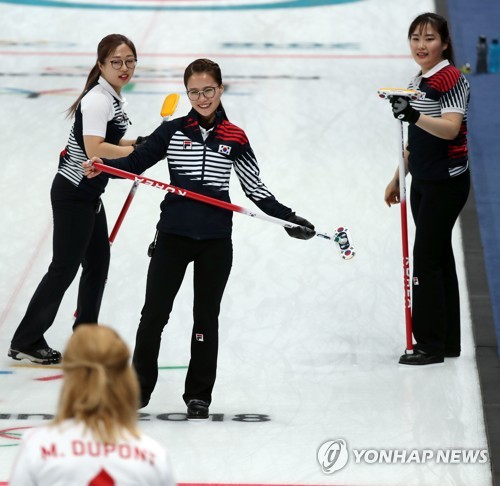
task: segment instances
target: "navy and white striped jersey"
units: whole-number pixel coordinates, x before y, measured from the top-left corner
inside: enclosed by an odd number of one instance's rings
[[[409,84],[409,89],[417,89],[426,94],[423,100],[411,101],[411,106],[423,114],[435,117],[439,117],[448,112],[453,112],[463,114],[462,126],[455,140],[447,140],[439,138],[412,124],[408,128],[409,170],[412,176],[424,180],[441,180],[457,176],[468,170],[467,131],[467,109],[470,96],[469,83],[463,74],[445,59],[424,75],[418,75]]]
[[[292,210],[278,202],[273,195],[261,180],[259,168],[256,158],[244,131],[233,124],[227,118],[223,110],[219,110],[216,115],[216,124],[204,140],[196,111],[192,109],[188,115],[162,124],[149,136],[146,142],[138,146],[134,152],[127,157],[103,161],[108,165],[134,173],[139,174],[166,157],[168,164],[171,185],[225,201],[230,203],[229,190],[230,177],[233,166],[245,195],[266,213],[279,218],[285,218]],[[232,212],[224,209],[213,206],[177,195],[167,193],[161,205],[161,215],[157,228],[164,232],[199,239],[230,237],[232,225]]]
[[[75,186],[97,195],[103,192],[108,179],[104,177],[96,177],[95,180],[84,177],[82,162],[88,160],[83,139],[84,135],[101,136],[105,142],[117,145],[125,133],[130,122],[123,108],[126,100],[116,93],[109,83],[101,77],[98,82],[87,91],[76,110],[74,123],[65,149],[61,152],[58,173],[65,177]]]

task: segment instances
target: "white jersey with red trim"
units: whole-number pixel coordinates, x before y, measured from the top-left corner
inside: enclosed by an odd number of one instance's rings
[[[14,463],[9,482],[9,486],[138,486],[175,486],[169,458],[166,449],[155,440],[143,434],[138,439],[128,434],[126,438],[120,439],[117,444],[107,444],[94,439],[89,431],[84,431],[84,425],[70,419],[59,425],[47,425],[31,429],[24,434],[21,447]]]

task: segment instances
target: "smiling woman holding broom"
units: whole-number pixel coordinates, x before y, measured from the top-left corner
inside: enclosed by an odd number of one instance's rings
[[[136,338],[133,363],[138,374],[141,388],[141,405],[146,406],[155,387],[158,376],[158,361],[162,332],[168,321],[175,298],[183,280],[188,264],[194,263],[194,293],[193,324],[191,338],[191,358],[187,374],[183,398],[187,406],[187,420],[207,420],[217,371],[219,310],[231,269],[233,256],[232,237],[232,212],[168,193],[162,203],[156,243],[148,271],[146,297]],[[256,158],[244,131],[230,122],[221,103],[224,87],[219,64],[207,59],[197,59],[187,67],[184,74],[184,83],[192,108],[186,116],[164,123],[149,136],[147,141],[128,157],[104,161],[107,165],[139,174],[166,157],[172,185],[229,203],[229,183],[233,167],[246,196],[267,214],[302,226],[285,229],[291,237],[307,240],[315,235],[314,226],[277,200],[261,180]],[[92,164],[103,160],[96,158],[84,164],[86,174],[91,178],[101,173]]]
[[[452,229],[468,197],[470,180],[466,134],[467,130],[467,110],[469,99],[469,84],[465,77],[454,65],[452,42],[446,19],[433,13],[425,13],[414,19],[409,28],[408,37],[413,58],[420,67],[420,72],[410,81],[409,89],[422,91],[425,97],[411,102],[406,98],[394,96],[391,101],[394,117],[408,123],[408,144],[405,153],[406,168],[412,175],[410,203],[416,229],[413,251],[412,312],[413,335],[416,341],[413,354],[402,355],[399,362],[406,365],[427,365],[444,362],[445,357],[457,357],[461,354],[459,290],[452,245]],[[399,169],[385,190],[385,200],[388,205],[399,203]]]

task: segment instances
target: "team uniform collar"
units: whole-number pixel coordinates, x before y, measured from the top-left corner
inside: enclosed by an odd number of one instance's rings
[[[105,80],[101,75],[98,80],[98,84],[100,84],[105,90],[106,91],[119,101],[123,106],[126,102],[126,98],[121,95],[117,93],[107,80]]]
[[[218,108],[215,114],[215,119],[214,128],[218,125],[219,125],[221,121],[222,121],[227,118],[226,117],[223,109]],[[188,114],[188,118],[191,118],[197,121],[198,125],[201,127],[199,115],[197,111],[193,108],[192,108]]]
[[[417,76],[417,78],[428,78],[432,76],[448,65],[450,65],[449,61],[445,58],[444,60],[435,65],[435,66],[426,73],[422,74],[421,70],[420,72]]]

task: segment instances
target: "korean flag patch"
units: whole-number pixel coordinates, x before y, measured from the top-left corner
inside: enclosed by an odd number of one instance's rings
[[[229,155],[231,150],[231,147],[226,145],[221,145],[223,144],[219,145],[218,152],[225,155]]]

